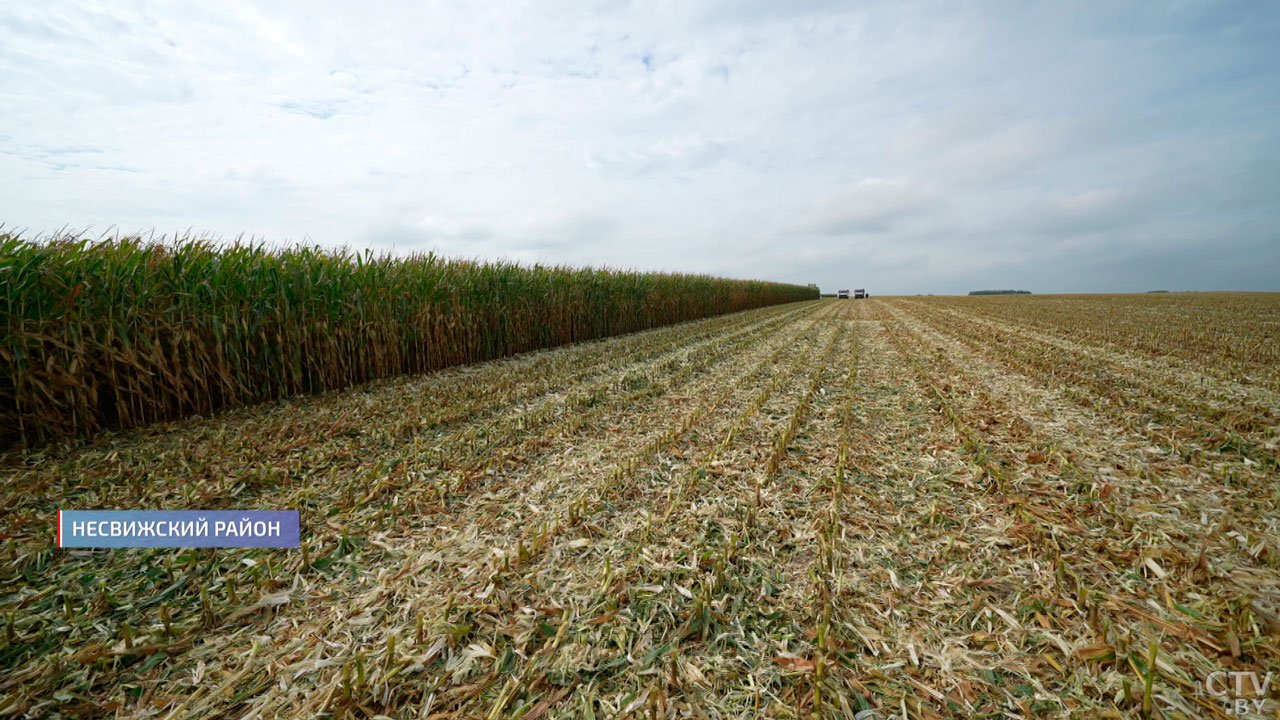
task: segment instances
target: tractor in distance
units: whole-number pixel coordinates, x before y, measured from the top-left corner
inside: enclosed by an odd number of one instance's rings
[[[865,299],[870,297],[865,289],[854,289],[854,299]]]
[[[842,289],[837,292],[837,299],[849,299],[850,295],[850,291],[846,289]]]

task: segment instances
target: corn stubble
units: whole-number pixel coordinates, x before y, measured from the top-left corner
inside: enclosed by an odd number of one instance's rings
[[[1226,718],[1226,705],[1203,689],[1211,672],[1280,672],[1280,486],[1276,464],[1280,409],[1268,350],[1253,341],[1280,317],[1280,296],[1201,296],[1175,298],[891,298],[787,304],[314,396],[22,454],[0,467],[1,559],[0,717],[501,718]],[[298,507],[305,517],[302,549],[282,550],[56,552],[48,549],[54,508],[76,503],[105,507]],[[1177,346],[1113,331],[1145,313]],[[1191,318],[1201,308],[1241,322],[1199,332]],[[1226,367],[1213,360],[1231,332],[1244,350]]]
[[[420,254],[405,258],[304,247],[276,250],[253,244],[223,247],[202,238],[167,242],[127,238],[101,242],[65,237],[39,241],[0,233],[4,341],[0,345],[0,444],[35,444],[288,397],[348,387],[375,379],[428,371],[780,303],[816,299],[816,290],[792,285],[701,276],[474,262]]]

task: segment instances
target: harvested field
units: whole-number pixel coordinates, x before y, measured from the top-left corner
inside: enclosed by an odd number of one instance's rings
[[[834,718],[1227,717],[1233,706],[1205,689],[1217,672],[1272,672],[1270,714],[1280,693],[1280,294],[1188,294],[1139,296],[880,298],[787,304],[183,421],[5,457],[3,475],[0,714],[6,717],[325,718],[830,717]],[[52,546],[57,509],[302,509],[301,550],[60,550]]]

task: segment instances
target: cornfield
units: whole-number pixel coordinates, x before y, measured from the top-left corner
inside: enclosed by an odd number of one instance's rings
[[[0,247],[4,339],[0,349],[0,445],[33,444],[287,397],[346,387],[377,378],[416,373],[775,304],[818,298],[813,288],[766,282],[729,280],[705,276],[475,262],[422,253],[405,258],[303,246],[279,250],[249,243],[223,247],[206,239],[190,238],[171,243],[131,238],[95,242],[65,236],[45,242],[2,233]]]
[[[1023,718],[1273,718],[1279,694],[1280,639],[1280,382],[1272,348],[1280,317],[1280,293],[1163,295],[885,298],[784,304],[367,385],[65,443],[0,454],[0,718],[313,719],[815,718],[820,720]],[[55,548],[57,510],[113,508],[177,510],[299,509],[303,530],[298,548],[146,548],[78,550]]]

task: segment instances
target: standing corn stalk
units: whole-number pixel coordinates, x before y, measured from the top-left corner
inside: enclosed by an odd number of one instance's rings
[[[811,287],[685,275],[448,260],[429,253],[402,257],[300,246],[280,251],[238,242],[225,248],[201,237],[169,243],[127,238],[97,242],[65,236],[41,241],[0,234],[0,290],[3,294],[0,352],[0,444],[34,444],[275,399],[345,387],[382,377],[422,372],[757,307],[817,298]]]

